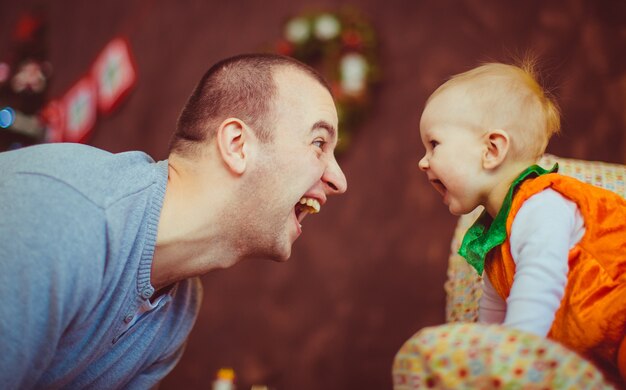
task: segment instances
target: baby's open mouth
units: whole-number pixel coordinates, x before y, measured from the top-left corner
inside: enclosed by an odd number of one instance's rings
[[[294,207],[297,219],[300,224],[304,218],[308,214],[314,214],[320,212],[321,206],[318,200],[313,198],[302,197],[299,201]]]
[[[439,180],[438,179],[435,179],[431,180],[431,183],[434,187],[441,195],[445,195],[446,189],[445,185]]]

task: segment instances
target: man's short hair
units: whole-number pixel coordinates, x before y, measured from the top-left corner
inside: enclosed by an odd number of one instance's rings
[[[330,87],[323,77],[314,69],[290,57],[273,54],[244,54],[225,59],[212,66],[202,77],[184,107],[178,119],[176,130],[170,144],[170,152],[185,155],[195,154],[203,143],[213,138],[219,125],[226,119],[232,117],[239,118],[252,128],[262,142],[272,141],[273,104],[278,90],[274,77],[275,70],[282,67],[291,67],[301,71],[316,80],[330,92]]]

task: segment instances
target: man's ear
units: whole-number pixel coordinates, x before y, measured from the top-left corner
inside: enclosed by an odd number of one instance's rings
[[[488,169],[493,169],[498,167],[505,159],[510,147],[510,139],[507,133],[504,130],[496,129],[494,130],[490,130],[485,136],[485,141],[486,147],[483,154],[483,168]]]
[[[248,136],[248,129],[244,122],[236,118],[228,118],[217,128],[216,140],[219,152],[222,159],[229,170],[235,174],[240,175],[245,171],[247,160],[245,144]]]

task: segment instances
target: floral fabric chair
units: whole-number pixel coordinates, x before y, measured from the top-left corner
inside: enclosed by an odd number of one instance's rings
[[[481,278],[457,252],[465,232],[483,210],[477,209],[471,213],[460,217],[452,239],[445,290],[447,298],[446,305],[446,325],[431,327],[420,330],[403,345],[395,357],[392,370],[394,390],[425,389],[608,389],[613,388],[590,362],[555,342],[530,334],[496,325],[477,324],[478,302],[481,295]],[[545,154],[538,164],[549,169],[558,161],[560,173],[615,192],[626,198],[626,166],[623,165],[562,158]]]

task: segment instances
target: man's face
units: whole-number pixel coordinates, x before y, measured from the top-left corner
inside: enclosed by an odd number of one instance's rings
[[[331,96],[327,90],[314,79],[300,71],[290,68],[278,69],[274,76],[278,89],[274,104],[273,120],[267,122],[273,135],[272,141],[260,145],[255,159],[256,163],[251,170],[253,186],[250,196],[259,200],[252,211],[255,235],[257,255],[281,261],[290,257],[292,244],[302,232],[301,222],[307,214],[318,212],[330,195],[344,193],[347,187],[346,179],[333,155],[337,140],[337,112]]]

